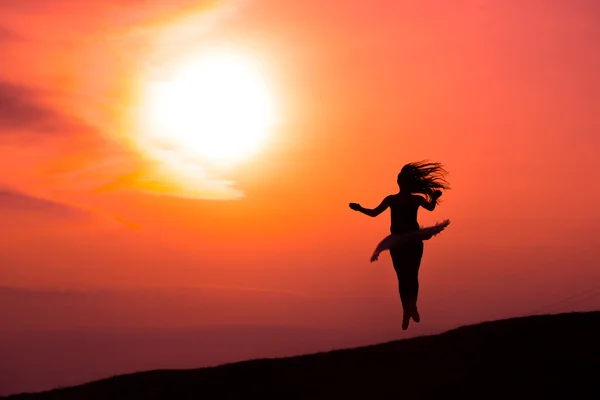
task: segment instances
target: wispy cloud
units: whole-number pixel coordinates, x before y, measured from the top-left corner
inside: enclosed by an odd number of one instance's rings
[[[10,216],[20,215],[18,219],[22,221],[28,217],[35,219],[42,217],[45,222],[50,220],[61,221],[67,223],[75,222],[94,225],[99,222],[108,223],[112,226],[130,229],[139,229],[140,226],[120,216],[89,208],[41,197],[14,189],[5,187],[0,189],[0,215],[3,215],[5,219]],[[2,226],[3,231],[10,230],[10,226]]]
[[[85,130],[90,128],[79,122],[74,118],[60,112],[43,102],[41,94],[34,89],[0,80],[0,135],[5,135],[13,133],[33,132],[55,134],[63,134]]]
[[[0,211],[23,211],[36,212],[48,214],[55,216],[74,218],[72,217],[80,218],[88,216],[88,213],[81,209],[67,204],[30,195],[14,190],[5,188],[3,189],[0,188]]]

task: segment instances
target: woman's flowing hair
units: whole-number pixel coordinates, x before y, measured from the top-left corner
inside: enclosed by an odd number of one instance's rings
[[[433,193],[437,190],[448,190],[450,187],[444,176],[447,172],[441,163],[435,162],[430,162],[426,161],[414,162],[405,165],[398,176],[398,181],[408,185],[407,189],[412,193],[416,193],[425,195],[428,201],[431,201]],[[437,198],[435,203],[438,203]]]

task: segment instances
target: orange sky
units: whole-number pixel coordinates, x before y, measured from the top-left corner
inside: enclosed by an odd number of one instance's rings
[[[243,1],[18,1],[3,0],[0,5],[0,185],[0,286],[24,291],[15,304],[11,290],[0,304],[0,316],[11,322],[4,329],[72,329],[81,327],[159,329],[242,324],[276,325],[343,330],[359,343],[430,332],[464,323],[525,314],[600,284],[596,233],[599,171],[593,164],[599,144],[600,120],[600,8],[594,0],[419,1],[346,2],[253,0]],[[151,163],[129,145],[139,90],[152,73],[213,44],[225,44],[251,54],[261,63],[279,111],[279,121],[259,154],[222,173],[198,180],[198,185],[223,185],[244,193],[241,199],[221,200],[144,192],[140,181],[150,177]],[[401,312],[392,265],[386,253],[376,265],[367,262],[372,249],[389,230],[389,214],[371,219],[348,210],[349,201],[372,207],[396,189],[395,176],[404,163],[428,158],[445,163],[452,187],[434,213],[420,212],[421,224],[451,218],[449,230],[426,244],[421,273],[422,324],[400,334]],[[90,307],[53,301],[56,293],[73,293],[74,297],[99,290]],[[600,297],[592,297],[573,308],[599,308]],[[162,302],[143,304],[155,292],[173,299]]]

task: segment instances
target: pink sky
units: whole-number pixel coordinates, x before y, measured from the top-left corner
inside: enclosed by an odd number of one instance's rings
[[[267,339],[252,339],[241,326],[282,327],[281,346],[293,353],[328,347],[356,345],[438,331],[462,324],[527,314],[599,285],[597,233],[600,171],[593,163],[600,144],[600,6],[592,0],[533,1],[346,1],[344,7],[324,1],[111,1],[4,1],[0,5],[0,128],[0,319],[3,336],[24,330],[78,331],[82,346],[89,342],[82,330],[152,332],[238,325],[247,339],[261,341],[250,354],[240,347],[211,357],[178,349],[169,357],[139,363],[115,362],[79,378],[93,379],[128,370],[180,365],[188,367],[277,353]],[[137,91],[154,72],[213,43],[225,43],[251,54],[263,65],[281,118],[266,147],[256,156],[224,173],[197,177],[204,194],[186,199],[181,192],[147,193],[142,180],[152,178],[152,163],[130,145]],[[403,163],[427,158],[445,163],[452,187],[434,213],[420,212],[422,225],[450,218],[453,225],[426,245],[420,276],[422,324],[400,331],[401,311],[391,261],[385,252],[376,265],[368,262],[372,249],[389,230],[389,214],[373,219],[349,211],[349,201],[372,207],[397,188],[394,180]],[[0,364],[0,371],[12,371],[16,385],[0,381],[1,392],[46,389],[67,382],[61,374],[40,371],[40,381],[22,378],[31,356],[24,353]],[[547,311],[600,308],[600,295],[593,291],[582,301],[562,304]],[[217,336],[202,340],[206,349],[231,346]],[[211,200],[211,193],[243,192],[238,200]],[[315,331],[310,347],[294,332]],[[77,362],[66,356],[62,371],[68,371]]]

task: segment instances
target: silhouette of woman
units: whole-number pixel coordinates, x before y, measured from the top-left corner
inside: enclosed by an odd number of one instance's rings
[[[406,164],[398,175],[397,180],[400,189],[398,193],[385,197],[381,203],[374,209],[367,209],[356,203],[350,203],[350,208],[374,218],[389,207],[391,216],[390,236],[386,237],[379,245],[372,257],[371,262],[377,260],[378,253],[388,248],[399,284],[399,292],[404,314],[402,325],[403,330],[407,330],[411,317],[416,323],[420,322],[420,316],[417,309],[417,302],[419,287],[418,274],[424,247],[423,240],[427,240],[441,232],[449,224],[448,220],[431,227],[421,228],[417,220],[419,206],[431,212],[436,208],[443,189],[447,190],[449,187],[444,177],[447,172],[440,163],[422,161]]]

